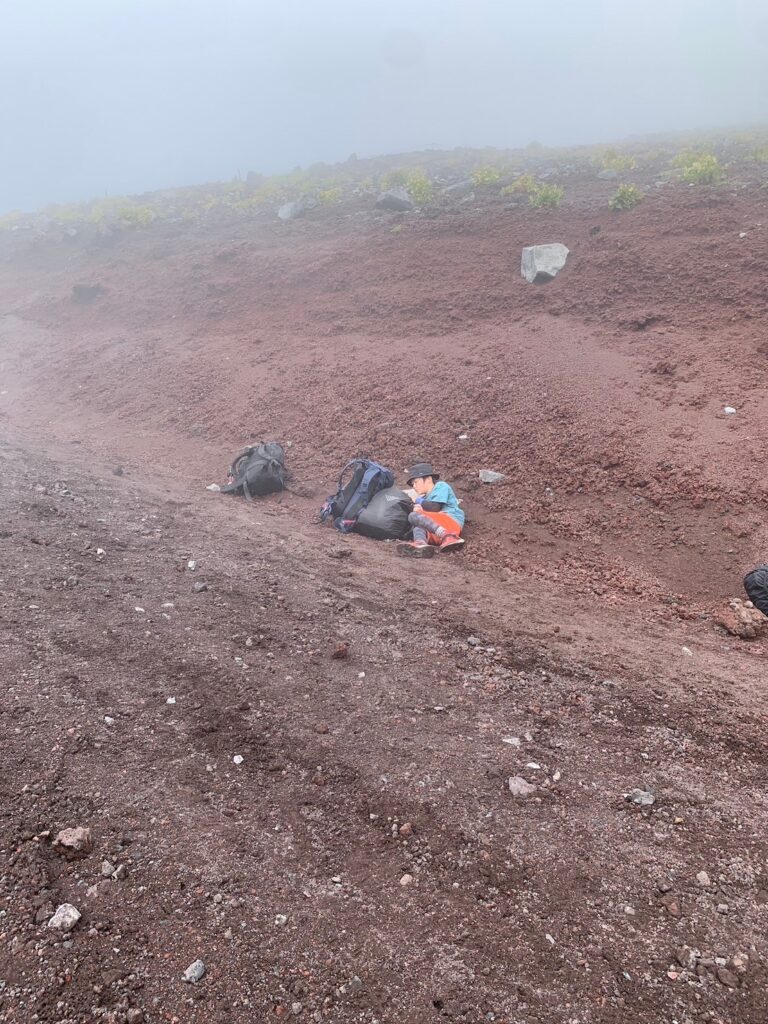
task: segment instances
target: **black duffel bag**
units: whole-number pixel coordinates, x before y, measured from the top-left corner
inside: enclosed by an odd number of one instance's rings
[[[228,473],[229,483],[221,488],[222,493],[244,495],[249,502],[255,496],[261,496],[284,489],[287,472],[285,466],[285,454],[281,445],[275,442],[268,442],[246,448],[233,461]]]
[[[744,581],[744,586],[747,594],[750,600],[755,607],[764,614],[768,616],[768,565],[762,565],[754,569],[745,576]]]
[[[396,487],[390,487],[377,492],[357,518],[354,531],[370,538],[381,540],[397,540],[406,538],[411,530],[408,517],[414,506],[412,501],[405,492]]]

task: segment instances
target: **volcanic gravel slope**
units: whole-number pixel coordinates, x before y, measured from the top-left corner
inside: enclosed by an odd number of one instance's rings
[[[717,630],[710,614],[766,550],[761,432],[765,409],[765,193],[757,189],[661,189],[630,214],[610,214],[599,191],[585,185],[576,202],[550,215],[482,200],[427,216],[374,215],[363,206],[314,212],[303,222],[157,227],[99,245],[79,239],[18,250],[0,274],[0,607],[0,662],[5,683],[0,751],[0,1020],[18,1022],[315,1021],[420,1022],[759,1024],[768,1018],[765,639],[746,644]],[[396,467],[431,457],[467,500],[467,551],[416,565],[395,558],[391,545],[338,535],[312,522],[343,461],[364,452]],[[205,490],[241,443],[264,437],[290,441],[291,491],[252,506]],[[565,271],[549,286],[534,289],[517,276],[521,245],[559,239],[573,250]],[[94,850],[68,861],[51,842],[61,828],[91,828]],[[83,916],[69,936],[45,926],[56,907],[69,901]],[[72,302],[73,284],[99,282],[104,292],[87,305]],[[507,473],[502,485],[480,486],[478,468]],[[197,985],[180,980],[197,957],[207,968]],[[537,788],[527,798],[509,792],[518,775]],[[637,788],[654,794],[650,807],[625,798]]]

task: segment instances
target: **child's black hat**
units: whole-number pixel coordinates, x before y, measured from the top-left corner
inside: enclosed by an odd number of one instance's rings
[[[431,464],[425,462],[414,464],[408,471],[408,478],[407,482],[410,487],[414,479],[421,478],[432,477],[434,481],[440,479],[439,474],[434,471]]]

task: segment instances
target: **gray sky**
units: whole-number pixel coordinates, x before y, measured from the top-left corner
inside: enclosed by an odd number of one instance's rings
[[[608,141],[637,133],[768,121],[768,3],[764,0],[551,0],[251,0],[0,0],[0,129],[4,143],[0,171],[0,211],[231,177],[252,170],[274,173],[302,164],[439,146],[519,146],[535,139],[549,145]]]

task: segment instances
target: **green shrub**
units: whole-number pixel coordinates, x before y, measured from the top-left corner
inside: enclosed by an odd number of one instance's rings
[[[626,210],[631,209],[638,205],[645,196],[635,185],[622,183],[609,201],[610,208],[614,210]]]
[[[608,149],[603,152],[601,160],[601,165],[603,170],[611,170],[619,173],[623,173],[635,169],[637,165],[635,158],[628,154],[623,154],[613,149]]]
[[[333,205],[338,203],[341,201],[343,194],[343,190],[339,187],[330,187],[317,192],[317,201],[322,205]]]
[[[681,170],[682,180],[690,184],[714,184],[722,180],[724,176],[724,170],[717,157],[713,154],[688,149],[682,152],[673,159],[672,164]]]
[[[416,205],[424,205],[432,199],[434,191],[433,185],[431,180],[423,169],[418,168],[410,170],[399,168],[389,172],[381,178],[380,183],[382,190],[386,190],[399,187],[405,188]]]
[[[474,169],[471,176],[474,185],[478,186],[491,185],[496,183],[501,180],[501,172],[498,168],[490,166],[481,166]]]
[[[542,209],[555,209],[559,207],[564,197],[564,189],[560,186],[545,183],[541,183],[536,185],[529,195],[529,201],[531,206]]]
[[[155,211],[149,206],[127,206],[119,210],[117,214],[118,218],[124,222],[133,226],[146,226],[156,219]]]
[[[397,168],[388,172],[380,179],[380,186],[383,191],[398,187],[405,187],[407,183],[408,173],[405,169]]]
[[[19,226],[22,222],[23,218],[23,213],[20,211],[12,211],[7,214],[0,216],[0,230],[9,230]]]
[[[537,187],[535,179],[532,174],[526,174],[519,177],[513,182],[502,189],[501,194],[506,196],[511,195],[523,194],[528,195],[532,193]]]
[[[410,172],[407,176],[405,184],[409,194],[416,205],[424,205],[431,201],[434,191],[432,182],[424,170],[417,169]]]

